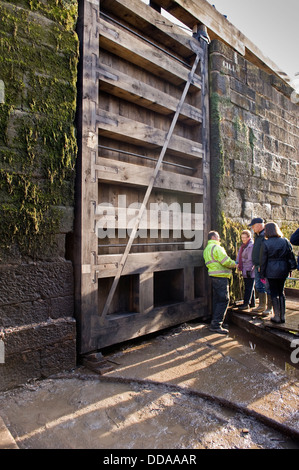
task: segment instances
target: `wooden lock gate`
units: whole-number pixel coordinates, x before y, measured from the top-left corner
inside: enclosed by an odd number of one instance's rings
[[[207,278],[203,261],[203,245],[206,241],[209,226],[210,188],[208,83],[207,56],[208,42],[200,29],[192,36],[140,0],[86,0],[80,2],[79,21],[79,32],[81,47],[81,72],[79,80],[79,101],[78,124],[79,152],[77,172],[77,202],[75,236],[75,268],[76,308],[79,331],[79,353],[84,354],[196,318],[207,318],[209,298]]]

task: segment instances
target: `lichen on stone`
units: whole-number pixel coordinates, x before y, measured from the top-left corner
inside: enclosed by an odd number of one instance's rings
[[[55,1],[19,0],[8,3],[0,1],[1,32],[0,37],[0,78],[5,86],[5,100],[0,105],[0,248],[2,253],[16,247],[22,255],[35,258],[49,252],[49,244],[55,246],[55,235],[59,230],[59,211],[56,206],[72,206],[74,202],[74,184],[77,147],[75,124],[77,67],[78,59],[78,40],[75,30],[77,15],[77,2],[71,0]]]

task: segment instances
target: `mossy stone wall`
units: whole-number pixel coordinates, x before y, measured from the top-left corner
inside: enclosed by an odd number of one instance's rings
[[[78,38],[75,31],[77,19],[77,0],[16,0],[8,2],[0,0],[0,263],[0,328],[5,347],[5,363],[0,365],[0,390],[16,386],[32,377],[41,378],[60,370],[73,367],[76,363],[76,324],[74,319],[73,264],[66,259],[68,235],[73,229],[75,165],[77,152],[75,121],[77,90]]]
[[[74,191],[75,163],[77,148],[74,121],[76,106],[76,88],[78,53],[78,39],[75,32],[77,5],[75,1],[24,1],[0,2],[0,79],[4,85],[4,100],[0,105],[0,248],[2,257],[6,259],[25,256],[34,259],[49,257],[54,258],[65,252],[57,249],[58,245],[63,243],[62,237],[55,236],[60,233],[60,222],[66,212],[62,207],[72,208],[74,204]]]
[[[222,241],[230,256],[234,258],[241,243],[240,234],[253,217],[263,217],[266,222],[275,221],[282,229],[285,236],[289,236],[299,225],[299,157],[298,153],[299,143],[299,135],[298,104],[291,102],[292,88],[274,74],[246,60],[227,45],[216,40],[209,45],[211,134],[212,226],[221,233]],[[239,278],[235,275],[234,284],[234,293],[239,291]]]

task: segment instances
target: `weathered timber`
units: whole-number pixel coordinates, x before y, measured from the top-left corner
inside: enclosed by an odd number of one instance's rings
[[[102,0],[101,3],[103,8],[110,13],[122,18],[125,18],[126,23],[141,31],[158,44],[163,44],[164,47],[183,58],[189,59],[193,55],[190,51],[190,35],[165,17],[163,17],[158,12],[146,5],[141,4],[140,0]]]
[[[171,325],[180,324],[197,318],[208,319],[206,302],[202,299],[197,299],[189,302],[182,302],[164,306],[157,307],[142,315],[139,313],[125,313],[117,315],[107,315],[105,323],[101,324],[98,330],[96,331],[98,339],[98,349],[108,346],[114,343],[116,337],[118,338],[118,342],[122,342],[152,333],[167,328]]]
[[[162,114],[169,115],[176,111],[178,100],[170,95],[159,90],[150,85],[140,81],[108,66],[103,64],[101,64],[97,71],[100,81],[101,79],[100,90],[105,91],[114,95],[132,102]],[[195,122],[200,123],[202,120],[202,114],[201,110],[187,103],[184,103],[181,110],[180,118],[191,124]]]
[[[169,252],[143,253],[129,253],[122,275],[138,274],[146,272],[152,272],[165,271],[190,267],[203,266],[203,262],[202,251],[198,250],[185,250],[187,251]],[[116,275],[119,264],[121,261],[121,255],[100,255],[98,258],[98,278],[103,277],[113,277]]]
[[[114,114],[114,113],[102,110],[97,113],[97,125],[100,136],[106,136],[126,142],[130,142],[136,144],[141,143],[145,146],[157,148],[157,146],[162,147],[167,136],[167,132],[162,131],[146,124]],[[173,134],[169,142],[168,149],[175,155],[182,155],[185,157],[193,157],[202,158],[202,143],[191,141],[183,137]]]
[[[142,167],[142,172],[140,172],[140,166],[123,162],[109,161],[109,159],[97,157],[94,168],[98,174],[98,178],[103,181],[120,182],[128,184],[133,184],[139,186],[147,186],[150,182],[153,171],[151,168]],[[161,170],[156,178],[154,186],[157,188],[171,189],[175,187],[178,192],[202,194],[203,192],[203,182],[199,178],[191,177]]]
[[[92,282],[93,273],[91,267],[94,262],[94,255],[97,251],[97,239],[95,233],[90,229],[93,225],[93,215],[94,209],[91,201],[97,201],[97,184],[92,182],[90,178],[90,163],[97,153],[98,145],[95,116],[98,105],[98,83],[96,75],[96,69],[99,46],[97,30],[99,18],[99,2],[85,1],[81,3],[79,11],[81,31],[80,30],[82,51],[81,56],[82,89],[81,93],[82,99],[79,103],[81,126],[79,130],[79,143],[81,151],[79,182],[77,181],[78,189],[81,196],[77,209],[76,248],[76,257],[75,261],[76,273],[75,277],[76,297],[76,312],[78,324],[79,340],[79,347],[86,352],[94,350],[96,346],[92,332],[92,318],[98,314],[97,291],[97,285]]]
[[[79,316],[79,352],[83,354],[198,317],[208,316],[206,293],[207,289],[202,254],[203,235],[198,236],[194,246],[193,238],[208,229],[203,225],[208,221],[209,167],[208,147],[206,143],[208,110],[207,106],[208,92],[204,63],[207,59],[205,44],[184,32],[163,17],[159,12],[139,1],[118,0],[109,2],[100,2],[101,13],[94,3],[86,1],[85,8],[82,60],[82,114],[81,185],[78,191],[81,195],[80,250],[78,294]],[[149,223],[149,230],[143,230],[143,215]],[[187,226],[188,231],[175,230]]]
[[[155,168],[146,191],[138,216],[131,232],[130,237],[120,263],[117,273],[115,277],[107,298],[102,314],[103,317],[108,313],[109,307],[111,302],[124,267],[132,244],[137,232],[139,224],[148,201],[163,160],[173,134],[174,128],[177,122],[182,106],[184,102],[200,59],[200,50],[198,50],[192,69],[187,81],[180,101],[168,132]]]
[[[183,84],[187,81],[190,69],[171,57],[167,55],[158,49],[144,41],[138,36],[136,36],[117,25],[101,19],[100,26],[100,47],[105,49],[124,58],[130,62],[154,73],[178,86]],[[195,75],[192,82],[192,86],[200,88],[200,81]]]
[[[141,222],[141,227],[145,229],[149,229],[153,232],[157,230],[175,230],[179,231],[184,228],[188,228],[189,231],[202,230],[203,226],[203,214],[199,213],[192,213],[187,206],[188,211],[181,212],[179,203],[175,203],[164,210],[159,208],[158,203],[152,203],[149,210],[145,210]],[[102,226],[115,227],[117,230],[130,228],[134,219],[138,213],[139,205],[135,205],[135,208],[114,206],[111,204],[104,202],[105,203],[100,203],[96,210],[95,217],[95,221],[99,221],[102,220]]]

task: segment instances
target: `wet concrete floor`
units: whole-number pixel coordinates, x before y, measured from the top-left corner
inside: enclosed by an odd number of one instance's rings
[[[229,336],[212,333],[205,324],[193,322],[103,352],[107,362],[113,369],[102,377],[81,366],[74,370],[43,381],[32,381],[21,388],[0,394],[0,416],[18,449],[299,449],[299,372],[287,354],[264,344],[231,324]],[[267,417],[291,431],[291,435],[241,411],[246,407],[261,417]],[[207,397],[216,397],[241,407],[234,409]]]

